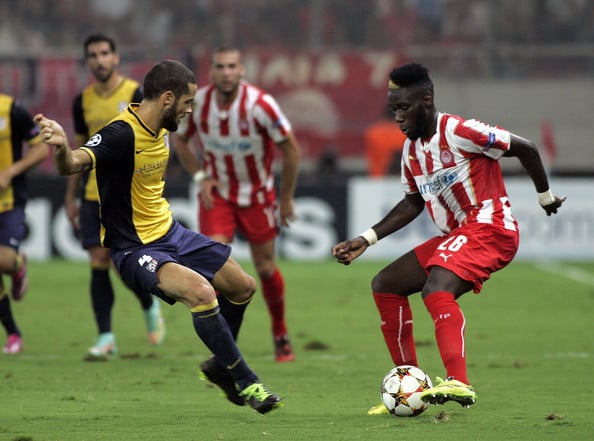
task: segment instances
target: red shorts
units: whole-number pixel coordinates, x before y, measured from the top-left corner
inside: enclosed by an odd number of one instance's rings
[[[492,273],[501,269],[511,262],[517,251],[519,243],[519,233],[482,223],[475,223],[459,227],[447,235],[434,237],[413,249],[420,263],[427,271],[434,266],[438,266],[448,269],[461,278],[474,284],[473,292],[480,293],[483,282],[489,279]]]
[[[264,243],[269,241],[276,237],[279,233],[279,228],[276,219],[276,200],[272,199],[266,203],[262,204],[258,204],[246,207],[240,207],[224,199],[217,194],[214,194],[214,206],[210,209],[205,209],[201,201],[199,202],[200,206],[198,219],[200,232],[208,236],[219,235],[223,235],[232,240],[237,230],[251,243]]]

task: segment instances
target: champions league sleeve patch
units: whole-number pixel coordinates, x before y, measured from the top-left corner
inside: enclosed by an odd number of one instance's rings
[[[100,144],[102,140],[102,138],[100,134],[95,134],[83,145],[87,147],[92,147],[96,146]]]

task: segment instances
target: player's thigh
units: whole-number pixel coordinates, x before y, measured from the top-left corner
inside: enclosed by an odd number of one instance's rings
[[[0,245],[0,273],[12,273],[14,270],[16,257],[18,252],[13,248],[9,246],[4,245]]]
[[[393,293],[401,295],[409,295],[421,291],[422,288],[427,278],[427,274],[425,270],[421,265],[414,251],[409,251],[382,269],[372,280],[372,288],[374,292]]]
[[[97,268],[102,268],[106,269],[110,267],[111,259],[109,249],[103,247],[99,245],[94,245],[87,248],[87,251],[89,255],[89,259],[92,267]]]
[[[18,248],[25,236],[25,215],[22,207],[17,207],[12,210],[6,212],[0,213],[0,272],[13,272]]]
[[[157,287],[165,294],[169,297],[179,302],[184,304],[191,309],[197,306],[211,303],[216,299],[216,294],[212,286],[205,277],[194,271],[176,262],[171,261],[160,265],[157,274],[158,282]]]
[[[245,272],[238,262],[230,256],[225,263],[215,274],[212,283],[215,289],[223,294],[233,302],[242,303],[249,300],[253,295],[256,289],[256,281],[252,276]]]
[[[456,298],[469,291],[472,290],[474,285],[472,281],[464,280],[451,270],[438,266],[433,266],[430,270],[427,280],[423,288],[422,294],[423,298],[434,292],[441,291],[449,292],[454,294]]]

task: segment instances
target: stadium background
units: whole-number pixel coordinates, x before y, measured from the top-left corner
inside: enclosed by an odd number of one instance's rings
[[[387,193],[387,200],[401,197],[395,178],[367,183],[362,141],[365,128],[381,116],[385,98],[387,73],[403,61],[419,61],[428,66],[435,81],[437,109],[498,124],[539,143],[552,176],[563,188],[576,189],[576,195],[569,194],[568,211],[550,226],[530,225],[523,231],[538,231],[533,243],[541,243],[546,236],[559,235],[558,249],[577,244],[586,249],[575,256],[594,258],[593,230],[594,210],[589,195],[594,188],[594,156],[591,149],[594,136],[594,2],[590,0],[473,0],[320,0],[309,2],[293,0],[174,0],[164,1],[102,0],[3,0],[0,4],[0,91],[15,96],[33,112],[41,111],[60,120],[72,134],[70,107],[74,97],[91,79],[82,61],[82,42],[88,33],[100,31],[113,36],[119,44],[123,73],[141,81],[148,68],[164,57],[181,60],[197,72],[200,83],[206,82],[210,49],[223,43],[243,48],[249,79],[275,95],[293,123],[303,148],[303,166],[297,199],[303,211],[300,222],[284,234],[279,244],[282,256],[323,258],[334,241],[354,232],[368,220],[355,210],[357,189],[362,185],[370,194]],[[31,175],[28,217],[30,236],[24,247],[33,258],[43,259],[55,254],[71,258],[85,258],[68,228],[61,210],[65,180],[55,174],[51,158]],[[174,200],[176,215],[191,224],[195,218],[194,190],[173,157],[168,178],[169,194]],[[333,176],[321,176],[317,169],[326,152],[336,153],[337,161]],[[508,175],[520,175],[517,161],[502,161]],[[385,201],[381,198],[367,213],[383,212]],[[523,255],[542,255],[537,247]],[[426,229],[422,219],[415,235]],[[553,252],[551,257],[567,257],[566,253]],[[532,190],[529,181],[518,185]],[[238,242],[235,247],[241,255],[242,245]]]

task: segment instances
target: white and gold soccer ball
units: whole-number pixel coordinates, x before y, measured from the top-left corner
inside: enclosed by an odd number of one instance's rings
[[[396,416],[416,416],[422,413],[429,405],[420,400],[420,394],[433,386],[430,378],[424,371],[417,367],[409,365],[401,365],[393,368],[387,373],[382,382],[380,395],[383,402],[390,413]]]

